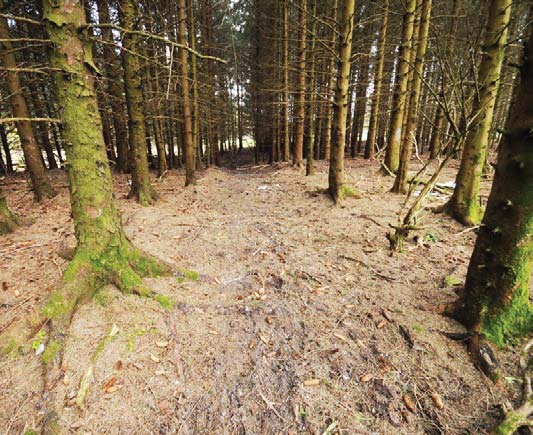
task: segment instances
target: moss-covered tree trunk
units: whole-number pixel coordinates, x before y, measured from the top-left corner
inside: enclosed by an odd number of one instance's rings
[[[151,184],[147,155],[145,121],[143,109],[144,103],[142,88],[142,71],[140,57],[139,36],[130,32],[136,30],[138,23],[137,7],[132,0],[119,0],[119,14],[122,26],[125,30],[123,37],[123,48],[122,59],[128,114],[129,145],[131,154],[132,171],[132,184],[129,196],[135,198],[143,205],[153,204],[157,200],[158,196]]]
[[[355,0],[347,0],[344,2],[341,31],[337,81],[333,113],[332,135],[332,139],[329,172],[329,193],[334,201],[339,204],[344,198],[345,189],[344,182],[344,157],[348,103],[349,82],[351,66],[352,37],[353,33],[354,21]]]
[[[104,284],[113,283],[126,293],[134,293],[153,297],[152,291],[143,285],[142,278],[169,272],[168,267],[134,248],[124,233],[117,203],[114,197],[112,187],[113,183],[102,131],[102,125],[97,103],[95,87],[95,72],[89,38],[84,30],[86,24],[84,11],[80,3],[67,0],[44,0],[44,17],[48,33],[54,47],[50,54],[51,66],[58,71],[55,75],[58,104],[64,128],[63,133],[68,164],[68,177],[77,246],[74,257],[68,266],[63,278],[63,285],[52,294],[42,313],[49,320],[50,334],[47,346],[43,356],[46,366],[46,388],[48,400],[48,407],[44,422],[43,434],[62,433],[61,421],[56,408],[56,399],[62,404],[62,398],[54,398],[53,386],[62,376],[61,360],[71,318],[78,304],[89,298]]]
[[[293,155],[293,164],[299,167],[303,166],[304,127],[305,121],[305,105],[306,83],[307,32],[307,0],[299,0],[299,46],[298,63],[297,106],[295,116],[295,126],[296,134]]]
[[[401,149],[400,160],[392,192],[399,193],[407,193],[408,187],[408,170],[410,161],[412,156],[413,144],[415,140],[417,124],[419,103],[421,92],[422,79],[424,71],[424,64],[428,41],[431,13],[432,0],[423,0],[421,6],[417,48],[414,58],[413,74],[411,84],[411,91],[408,111],[406,112],[407,120],[405,127],[405,137]]]
[[[0,188],[0,236],[10,233],[16,230],[20,223],[18,217],[9,210],[6,199],[4,195],[1,186]]]
[[[381,97],[386,48],[386,43],[388,22],[389,6],[389,0],[383,0],[382,9],[382,17],[378,49],[378,56],[375,74],[374,77],[374,87],[372,97],[372,102],[367,141],[365,149],[365,159],[374,159],[375,154],[378,124],[378,119]]]
[[[528,43],[521,72],[521,82],[500,147],[494,180],[484,217],[470,262],[463,295],[456,313],[469,330],[480,334],[500,346],[508,339],[529,333],[533,328],[533,311],[529,303],[530,291],[530,281],[533,263],[533,60],[533,31]]]
[[[6,18],[0,16],[0,38],[3,42],[0,43],[0,57],[2,65],[6,70],[5,82],[9,95],[9,99],[14,117],[18,119],[15,123],[20,140],[26,166],[31,178],[34,195],[37,201],[56,196],[47,176],[45,168],[40,151],[39,145],[36,139],[30,119],[31,117],[23,92],[23,87],[20,80],[19,73],[16,71],[17,65],[14,48],[10,40],[9,30]],[[0,12],[4,12],[4,1],[0,0]]]
[[[181,83],[182,101],[184,128],[184,150],[186,177],[185,184],[187,186],[196,183],[195,172],[195,155],[193,131],[190,98],[189,76],[188,53],[185,49],[180,49],[181,71]],[[179,0],[178,7],[179,31],[179,43],[187,47],[187,24],[186,5],[185,0]]]
[[[508,37],[508,29],[511,13],[512,0],[492,0],[490,4],[489,15],[483,49],[483,55],[479,69],[479,88],[474,95],[473,111],[475,118],[473,126],[467,135],[464,147],[460,168],[456,178],[456,187],[447,208],[450,215],[465,225],[474,225],[480,223],[482,216],[482,211],[479,199],[479,187],[486,156],[496,100],[500,83],[502,66]]]
[[[395,92],[389,128],[388,140],[384,163],[389,170],[393,172],[397,171],[399,164],[400,150],[402,134],[402,126],[406,104],[408,97],[408,87],[413,33],[416,3],[416,0],[407,0],[405,7],[405,12],[403,20],[402,34],[399,55],[399,63],[395,88]]]

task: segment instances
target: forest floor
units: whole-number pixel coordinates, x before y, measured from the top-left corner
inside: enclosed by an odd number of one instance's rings
[[[175,309],[164,309],[154,301],[121,294],[108,287],[80,308],[73,318],[65,359],[66,377],[57,387],[65,399],[62,423],[78,434],[483,434],[501,418],[497,406],[506,397],[515,398],[516,350],[502,351],[503,368],[509,374],[506,393],[498,389],[471,365],[464,344],[446,339],[442,331],[462,331],[460,324],[432,312],[431,306],[455,299],[454,286],[463,282],[475,234],[443,215],[426,214],[417,242],[408,243],[404,252],[391,257],[385,236],[404,198],[388,192],[393,179],[377,175],[378,164],[357,159],[347,161],[347,180],[361,195],[348,201],[336,208],[322,192],[327,185],[327,166],[319,162],[316,176],[309,177],[287,165],[208,170],[201,173],[197,187],[183,188],[183,172],[173,171],[155,184],[163,199],[152,207],[143,208],[126,198],[127,177],[114,178],[127,233],[136,246],[176,266],[178,277],[146,280],[153,289],[176,299]],[[24,179],[8,179],[4,188],[13,210],[37,222],[0,240],[0,334],[9,324],[39,308],[51,290],[59,285],[66,263],[58,252],[75,243],[64,174],[53,174],[61,195],[42,205],[34,204]],[[38,335],[31,350],[19,357],[5,356],[0,359],[0,433],[15,434],[38,428],[43,411],[41,358],[35,354],[43,337]],[[91,355],[113,327],[114,333],[95,362],[94,378],[83,411],[73,404]],[[447,169],[441,181],[453,181],[456,168]],[[429,204],[442,204],[446,197],[434,194]]]

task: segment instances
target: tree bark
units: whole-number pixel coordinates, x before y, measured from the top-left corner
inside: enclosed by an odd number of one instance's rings
[[[76,307],[103,285],[114,283],[125,293],[133,293],[158,298],[142,282],[142,276],[154,276],[169,272],[169,267],[135,249],[124,233],[117,203],[113,194],[111,173],[102,132],[102,125],[96,97],[95,82],[96,75],[89,38],[84,30],[86,23],[84,11],[80,3],[67,0],[43,0],[45,24],[53,46],[50,58],[52,67],[59,71],[55,74],[58,103],[64,127],[65,148],[68,162],[68,177],[77,246],[74,257],[68,266],[63,278],[63,285],[52,293],[48,302],[41,310],[50,327],[49,340],[43,356],[45,367],[46,410],[42,432],[46,435],[65,431],[59,414],[63,407],[63,398],[55,395],[54,386],[63,375],[62,354],[68,335],[69,324]]]
[[[102,39],[108,43],[103,44],[103,54],[105,74],[107,81],[107,90],[111,107],[113,124],[115,135],[116,153],[117,155],[116,168],[119,172],[126,172],[129,170],[128,165],[128,132],[126,127],[127,123],[123,97],[124,89],[123,82],[121,79],[121,73],[118,66],[118,59],[114,48],[110,44],[113,40],[113,36],[111,28],[102,28]],[[109,2],[106,0],[97,0],[97,4],[100,23],[110,23]]]
[[[27,120],[22,120],[15,123],[20,140],[21,146],[24,156],[25,163],[31,178],[34,195],[37,201],[41,201],[46,198],[51,198],[56,195],[48,179],[38,144],[36,140],[31,122]],[[0,54],[2,65],[6,70],[6,84],[9,94],[9,98],[14,118],[30,119],[31,117],[23,92],[23,88],[20,79],[19,74],[15,71],[17,64],[14,53],[13,46],[9,39],[10,38],[8,24],[6,18],[0,17],[0,38],[5,41],[0,44]],[[0,11],[4,11],[4,1],[0,0]]]
[[[351,65],[350,61],[352,48],[352,40],[354,21],[355,0],[346,0],[344,3],[340,42],[339,59],[339,63],[335,95],[334,112],[332,128],[333,135],[329,171],[329,193],[336,204],[343,200],[345,195],[344,176],[344,152],[345,146],[346,124],[348,104],[349,81]]]
[[[475,116],[475,122],[468,134],[466,139],[460,168],[456,178],[456,187],[447,208],[448,213],[457,220],[466,225],[474,225],[480,222],[483,214],[479,200],[479,189],[482,172],[485,162],[490,131],[492,124],[495,104],[501,77],[501,72],[508,36],[508,26],[510,21],[512,0],[494,0],[490,3],[489,18],[487,24],[482,60],[479,69],[479,89],[476,93],[473,105],[473,112]]]
[[[407,193],[408,187],[408,170],[413,148],[413,144],[415,140],[419,103],[420,99],[422,79],[424,71],[424,64],[428,41],[431,12],[432,0],[422,0],[420,16],[420,26],[412,80],[409,107],[407,114],[407,122],[405,128],[405,138],[401,150],[401,156],[398,169],[392,191],[396,193]]]
[[[375,155],[378,121],[378,117],[381,99],[381,95],[383,82],[383,72],[385,60],[387,32],[389,7],[389,0],[383,0],[382,15],[378,53],[378,60],[374,80],[374,88],[372,98],[372,103],[368,135],[365,151],[365,159],[374,159]]]
[[[307,33],[307,0],[299,0],[299,48],[298,71],[298,90],[297,109],[295,117],[296,129],[296,134],[295,145],[293,155],[293,164],[299,167],[303,167],[303,153],[304,137],[305,115],[306,76]]]
[[[181,69],[181,85],[184,128],[184,150],[186,177],[185,184],[187,186],[196,183],[195,172],[195,152],[192,120],[190,99],[189,80],[188,52],[184,49],[180,49]],[[185,46],[187,45],[187,27],[186,4],[185,0],[179,0],[178,7],[179,31],[179,43]]]
[[[532,25],[521,71],[521,81],[516,100],[512,108],[506,131],[501,140],[494,180],[487,207],[469,266],[462,299],[456,313],[470,331],[481,334],[485,338],[501,346],[507,340],[528,334],[533,328],[533,311],[529,301],[531,276],[533,263],[533,242],[531,237],[533,225],[533,139],[531,133],[533,126],[533,40]],[[498,11],[504,21],[506,13],[502,8],[502,1],[497,1],[499,7],[492,12]]]
[[[10,233],[16,230],[20,224],[17,216],[11,212],[8,207],[6,199],[0,186],[0,236]]]
[[[393,104],[389,128],[388,141],[384,163],[389,170],[393,172],[397,171],[399,164],[399,157],[402,133],[402,126],[405,108],[408,96],[408,86],[411,56],[411,52],[416,4],[416,0],[407,0],[405,13],[403,20],[402,35],[399,56],[399,62],[395,87],[395,97],[393,100]]]
[[[324,133],[324,159],[329,161],[331,152],[332,129],[333,115],[333,104],[329,105],[326,108],[326,115]],[[328,70],[329,78],[326,91],[327,91],[327,99],[330,100],[334,97],[335,75],[335,67],[336,59],[334,55],[330,55],[329,65]],[[333,23],[337,24],[338,18],[338,0],[333,0],[332,21]],[[335,50],[338,37],[335,31],[336,27],[335,26],[330,43],[330,47],[332,51]]]
[[[137,10],[133,0],[119,0],[119,15],[122,26],[126,31],[123,36],[123,48],[122,59],[128,114],[129,145],[131,154],[132,171],[132,184],[129,196],[136,198],[139,203],[145,206],[152,204],[157,200],[158,196],[151,184],[148,165],[146,141],[145,119],[143,111],[144,101],[141,82],[142,76],[142,70],[140,60],[136,53],[140,53],[139,36],[127,32],[135,30],[137,19]]]

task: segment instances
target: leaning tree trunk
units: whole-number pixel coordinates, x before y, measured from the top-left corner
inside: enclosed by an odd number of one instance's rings
[[[492,124],[495,105],[501,78],[501,73],[508,36],[508,26],[510,21],[512,0],[493,0],[490,4],[489,16],[483,50],[483,56],[479,71],[479,89],[475,94],[473,109],[475,122],[466,139],[460,168],[456,178],[456,187],[453,195],[447,206],[447,210],[450,215],[465,225],[474,225],[480,223],[482,216],[482,211],[479,199],[480,182],[487,152],[489,136]]]
[[[303,166],[303,153],[304,135],[305,113],[306,70],[307,22],[307,0],[300,0],[299,23],[299,49],[298,84],[298,92],[297,109],[295,118],[296,124],[296,135],[293,156],[293,164],[299,167]]]
[[[402,133],[402,126],[408,95],[407,91],[409,79],[411,48],[413,33],[416,3],[416,0],[408,0],[403,20],[402,36],[399,55],[399,63],[395,88],[395,96],[393,100],[393,104],[391,118],[389,127],[388,142],[385,157],[385,165],[391,172],[396,172],[399,165],[399,158]]]
[[[50,327],[49,341],[43,355],[46,371],[45,387],[47,400],[47,410],[44,421],[43,434],[53,434],[64,431],[58,411],[62,408],[62,397],[55,397],[54,386],[63,375],[62,356],[72,315],[79,304],[91,297],[98,288],[111,282],[125,293],[133,293],[154,297],[150,289],[143,284],[142,277],[158,275],[169,272],[169,267],[134,248],[124,233],[118,206],[112,191],[112,179],[103,136],[95,89],[95,75],[89,37],[84,31],[86,24],[82,3],[68,0],[44,0],[44,18],[49,36],[53,44],[50,56],[51,65],[56,71],[57,98],[64,129],[63,133],[68,164],[68,177],[77,246],[74,256],[64,275],[62,287],[52,293],[42,312]]]
[[[141,62],[138,56],[140,52],[139,39],[137,35],[130,32],[135,30],[138,20],[136,7],[133,0],[120,0],[119,4],[120,20],[125,31],[123,35],[123,49],[122,58],[127,105],[129,118],[128,119],[130,152],[132,153],[132,184],[129,196],[135,198],[143,205],[151,205],[157,200],[158,196],[151,184],[147,156],[145,122],[143,110],[144,102],[141,82],[142,78]]]
[[[349,82],[351,66],[350,60],[351,56],[354,20],[355,0],[346,0],[344,4],[340,40],[339,63],[335,96],[332,132],[332,139],[329,172],[329,193],[334,201],[338,203],[342,201],[345,195],[344,176],[344,157],[348,103]]]
[[[424,62],[427,48],[430,22],[432,0],[422,0],[420,16],[420,27],[414,65],[409,106],[407,114],[407,121],[405,129],[405,136],[401,149],[401,156],[392,192],[399,193],[407,193],[408,187],[408,170],[410,161],[412,156],[413,144],[415,140],[418,112],[424,68]]]
[[[182,101],[184,128],[184,151],[186,175],[185,185],[187,186],[196,183],[195,174],[195,152],[192,120],[190,98],[189,79],[188,53],[184,48],[180,49],[181,71],[181,83]],[[185,0],[179,0],[178,6],[179,22],[179,43],[185,47],[187,44],[187,28],[186,5]]]
[[[38,144],[32,127],[30,113],[23,92],[23,88],[20,79],[19,74],[16,70],[17,66],[13,44],[9,40],[9,30],[6,18],[0,16],[0,37],[2,41],[0,44],[0,54],[2,66],[7,70],[5,82],[9,93],[9,99],[14,117],[16,118],[15,124],[20,138],[20,142],[24,157],[25,163],[31,178],[35,199],[38,201],[55,196],[55,193],[48,179]],[[0,0],[0,12],[4,11],[4,1]]]
[[[533,310],[529,302],[530,290],[530,280],[533,264],[533,135],[533,37],[533,31],[530,36],[521,71],[521,83],[500,146],[493,184],[483,221],[470,262],[463,295],[456,313],[469,330],[501,346],[506,340],[528,334],[533,328]]]
[[[18,217],[9,210],[6,199],[0,186],[0,236],[15,231],[18,227],[20,223]]]

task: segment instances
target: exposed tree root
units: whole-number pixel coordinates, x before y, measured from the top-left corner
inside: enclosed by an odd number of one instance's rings
[[[469,356],[473,364],[489,378],[495,383],[499,383],[502,378],[501,368],[495,353],[492,347],[489,343],[480,333],[474,330],[463,333],[444,333],[449,338],[456,341],[461,341],[467,344]],[[454,319],[465,325],[464,311],[464,307],[461,296],[456,301],[442,306],[438,313]]]
[[[0,236],[13,232],[19,227],[22,223],[19,217],[12,213],[7,206],[5,199],[2,195],[2,193],[0,190]]]
[[[93,296],[102,286],[112,283],[124,294],[134,294],[155,299],[163,306],[169,307],[173,304],[169,298],[155,293],[143,283],[143,278],[169,275],[173,272],[168,265],[134,248],[127,240],[116,246],[112,247],[99,256],[79,249],[65,272],[62,286],[52,293],[47,304],[43,307],[39,321],[47,321],[49,326],[48,342],[43,355],[45,370],[44,395],[46,410],[42,433],[47,435],[64,433],[59,422],[60,411],[63,407],[62,400],[54,392],[54,387],[63,376],[66,369],[63,363],[63,354],[72,317],[78,307]],[[80,402],[83,403],[85,393],[81,391]],[[10,337],[22,331],[16,330]],[[29,330],[26,324],[25,333]],[[89,387],[83,385],[80,389]]]
[[[523,378],[522,395],[522,400],[520,406],[515,409],[505,409],[506,414],[503,420],[492,432],[495,435],[512,435],[520,428],[526,426],[533,426],[533,419],[530,418],[533,413],[533,391],[531,377],[533,374],[532,360],[531,351],[533,347],[533,340],[530,340],[523,349],[520,355],[519,363]]]
[[[128,195],[128,198],[135,198],[141,205],[146,206],[152,205],[156,203],[159,198],[158,194],[151,184],[143,185],[134,189],[133,185]]]

